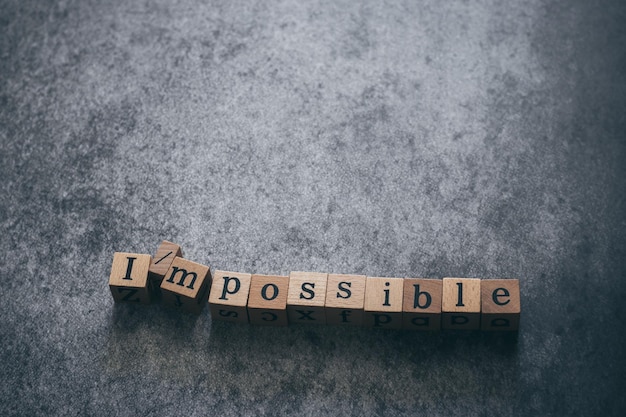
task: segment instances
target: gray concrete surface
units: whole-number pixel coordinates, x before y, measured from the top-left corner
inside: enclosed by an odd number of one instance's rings
[[[377,415],[482,416],[535,415],[624,415],[624,341],[626,257],[625,175],[626,81],[626,7],[619,1],[426,1],[420,2],[284,1],[63,1],[49,2],[1,0],[0,13],[0,415]],[[114,251],[153,253],[161,238],[178,242],[189,259],[220,269],[271,274],[305,270],[401,277],[517,277],[521,280],[523,317],[518,338],[468,333],[430,335],[328,327],[275,329],[212,323],[208,311],[195,318],[159,307],[115,306],[106,284]]]

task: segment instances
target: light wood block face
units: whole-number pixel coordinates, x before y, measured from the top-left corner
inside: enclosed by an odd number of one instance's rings
[[[160,284],[172,263],[176,257],[182,257],[182,250],[180,246],[174,243],[164,240],[159,246],[155,255],[152,259],[149,270],[149,276],[152,287],[155,291],[160,290]]]
[[[209,267],[178,257],[176,257],[171,264],[161,283],[162,300],[164,304],[191,313],[198,314],[205,306],[209,289],[211,284],[211,273]]]
[[[328,273],[306,272],[290,272],[288,296],[287,301],[287,307],[289,323],[318,324],[326,324],[325,311],[325,304]]]
[[[404,280],[399,278],[366,277],[366,285],[364,307],[364,317],[363,322],[364,326],[379,328],[388,328],[399,329],[402,327],[403,285]]]
[[[354,325],[358,326],[362,325],[366,282],[366,276],[362,275],[328,274],[327,289],[325,305],[326,315],[326,322],[330,325]]]
[[[211,315],[213,320],[217,320],[241,323],[249,323],[246,306],[248,301],[252,274],[246,273],[222,271],[217,270],[214,275],[213,282],[209,299]]]
[[[252,275],[251,279],[250,290],[248,301],[248,316],[251,324],[257,325],[278,326],[285,326],[288,324],[287,311],[287,298],[289,286],[289,276],[284,276]]]
[[[148,304],[151,300],[148,285],[148,271],[151,260],[151,255],[117,252],[114,255],[109,282],[110,289],[115,302],[126,302]]]
[[[472,278],[444,278],[442,281],[443,288],[442,295],[442,329],[449,329],[475,330],[480,328],[481,294],[481,290],[480,279]]]
[[[520,295],[519,280],[515,279],[495,279],[491,280],[481,280],[481,302],[482,306],[481,329],[487,331],[517,331],[519,327],[519,322],[521,309],[520,304]]]
[[[441,326],[442,300],[442,281],[437,279],[404,278],[403,313],[403,329],[411,330],[434,331],[440,330]]]

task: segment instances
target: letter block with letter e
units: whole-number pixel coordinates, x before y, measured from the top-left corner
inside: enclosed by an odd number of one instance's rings
[[[438,331],[441,329],[442,296],[442,280],[435,279],[405,278],[404,283],[403,312],[403,329],[411,330]]]
[[[206,304],[208,292],[211,284],[211,274],[210,267],[178,257],[176,257],[171,264],[161,283],[162,302],[166,305],[191,313],[199,314]]]
[[[151,255],[117,252],[114,255],[109,282],[110,289],[115,302],[126,302],[148,304],[151,300],[148,285],[148,271],[151,260]]]
[[[247,307],[250,323],[256,325],[279,326],[286,326],[288,322],[286,306],[287,306],[287,297],[289,285],[289,276],[252,275]]]
[[[481,281],[481,300],[482,306],[481,329],[487,331],[517,331],[519,327],[520,311],[520,293],[519,280],[515,279],[490,279]]]
[[[324,307],[325,303],[328,273],[304,272],[291,272],[290,274],[287,304],[288,319],[290,324],[298,323],[311,324],[325,324],[326,320]]]
[[[325,305],[326,319],[327,324],[332,325],[354,325],[358,326],[362,325],[365,295],[366,279],[366,275],[328,274],[328,281]]]
[[[183,257],[182,250],[180,246],[164,239],[159,246],[155,255],[152,259],[149,270],[149,275],[151,290],[156,294],[160,294],[160,286],[163,279],[169,268],[176,257]]]
[[[476,278],[444,278],[442,283],[443,287],[442,304],[442,329],[476,330],[480,328],[481,294],[481,280]]]
[[[402,325],[403,291],[403,279],[397,278],[367,277],[366,282],[364,309],[364,319],[363,324],[368,327],[400,329]]]
[[[251,281],[251,274],[225,271],[216,271],[214,277],[209,300],[211,315],[213,320],[217,320],[240,323],[249,323],[246,306],[248,299]]]

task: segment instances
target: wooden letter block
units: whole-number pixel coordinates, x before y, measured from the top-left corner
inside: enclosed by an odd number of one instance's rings
[[[442,304],[442,329],[451,329],[475,330],[480,328],[481,294],[481,290],[480,279],[472,278],[444,278],[442,283],[443,287]]]
[[[160,286],[163,279],[175,257],[182,257],[182,251],[180,246],[174,243],[164,240],[163,240],[159,246],[155,255],[152,259],[149,270],[149,277],[152,291],[156,294],[160,294]]]
[[[148,288],[148,271],[151,260],[151,255],[129,253],[115,252],[109,282],[110,289],[115,302],[124,302],[141,303],[146,304],[150,302],[150,294]]]
[[[362,325],[365,294],[366,276],[360,275],[328,274],[328,281],[325,305],[326,321],[328,325],[354,325],[358,326]]]
[[[412,330],[419,330],[438,331],[441,327],[442,299],[442,281],[437,279],[406,278],[404,282],[403,313],[403,329]]]
[[[520,309],[520,295],[519,280],[514,279],[481,280],[481,298],[482,306],[481,329],[488,331],[517,331],[519,327]]]
[[[288,322],[286,306],[287,306],[287,297],[289,285],[289,276],[252,275],[251,279],[250,290],[248,301],[248,315],[251,324],[259,325],[282,326],[286,326]]]
[[[364,325],[377,328],[387,328],[400,329],[402,325],[403,291],[403,279],[396,278],[367,277],[366,282],[364,309]]]
[[[287,307],[289,323],[320,324],[325,324],[326,322],[324,307],[325,303],[328,273],[304,272],[290,272],[288,296],[287,301]]]
[[[246,305],[247,305],[251,281],[251,274],[225,271],[216,271],[214,277],[209,300],[211,315],[213,320],[217,320],[240,323],[249,323]]]
[[[171,264],[160,286],[162,295],[163,304],[180,309],[186,312],[198,314],[205,306],[209,289],[211,284],[211,276],[210,267],[178,257],[176,257]]]

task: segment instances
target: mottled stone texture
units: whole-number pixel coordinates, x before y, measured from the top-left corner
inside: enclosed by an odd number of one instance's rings
[[[624,415],[626,288],[626,8],[621,1],[187,1],[48,1],[0,0],[0,415],[404,415],[455,416],[478,415]],[[106,283],[114,251],[153,253],[162,238],[180,243],[187,258],[223,270],[285,275],[295,270],[405,277],[519,277],[523,312],[519,337],[445,333],[433,335],[326,327],[263,328],[211,323],[208,311],[195,318],[156,306],[115,306]]]

